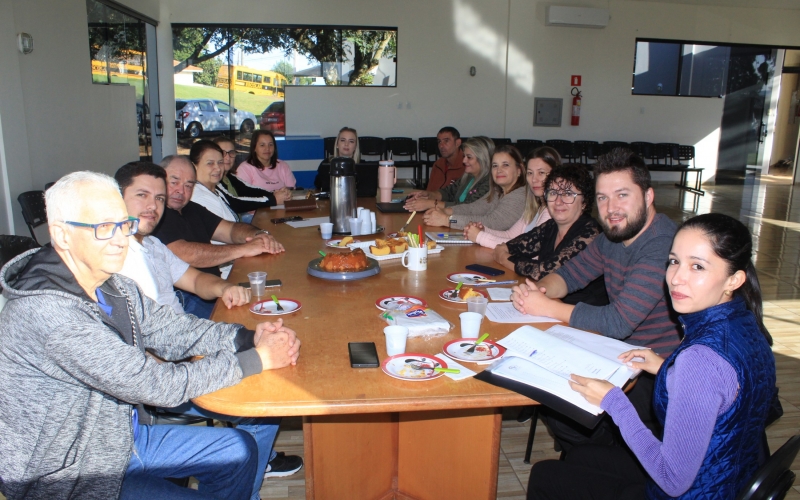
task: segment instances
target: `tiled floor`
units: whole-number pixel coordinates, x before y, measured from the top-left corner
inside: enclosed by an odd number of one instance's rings
[[[697,196],[666,185],[656,186],[656,202],[658,210],[678,222],[695,215],[713,211],[737,217],[750,227],[756,242],[756,264],[764,295],[765,321],[773,336],[781,399],[785,415],[767,430],[770,447],[773,451],[800,430],[800,317],[800,185],[796,188],[780,178],[765,177],[742,186],[707,186],[706,196]],[[524,499],[530,467],[522,463],[529,424],[519,424],[512,418],[503,422],[497,496],[504,499]],[[266,480],[261,491],[262,499],[304,499],[304,475],[302,470],[292,477]],[[276,444],[277,449],[288,453],[303,455],[302,433],[299,418],[286,418]],[[541,422],[537,427],[531,462],[558,458],[552,447],[553,442]],[[800,481],[798,479],[786,499],[800,500]],[[800,458],[794,461],[793,470],[800,477]],[[517,411],[510,409],[505,412],[511,418]]]

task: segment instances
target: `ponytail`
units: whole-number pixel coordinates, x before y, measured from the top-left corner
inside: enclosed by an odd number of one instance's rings
[[[759,328],[771,347],[773,344],[773,340],[771,336],[763,322],[763,305],[761,289],[757,274],[754,266],[750,260],[745,267],[746,279],[743,285],[734,291],[734,296],[742,297],[750,311],[755,315],[757,322]]]

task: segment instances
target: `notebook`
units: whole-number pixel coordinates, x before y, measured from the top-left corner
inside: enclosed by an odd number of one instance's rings
[[[463,232],[426,232],[427,237],[432,240],[439,244],[472,244],[473,242],[468,239],[464,237]]]

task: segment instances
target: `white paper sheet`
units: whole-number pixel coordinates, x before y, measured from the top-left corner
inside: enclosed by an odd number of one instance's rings
[[[317,218],[312,218],[301,221],[292,221],[285,223],[294,228],[302,228],[306,227],[319,226],[319,224],[326,222],[330,222],[330,217],[315,217]]]
[[[490,296],[491,300],[496,301],[510,301],[510,297],[512,292],[512,288],[488,288],[486,289]]]
[[[445,373],[446,376],[454,380],[461,380],[475,376],[477,373],[465,367],[443,353],[440,353],[435,356],[446,362],[448,368],[459,369],[460,373],[456,374],[450,373]]]
[[[487,307],[487,311],[486,315],[489,320],[499,323],[535,323],[548,322],[553,323],[558,321],[557,319],[541,316],[535,316],[519,313],[509,301],[503,303],[489,303]]]

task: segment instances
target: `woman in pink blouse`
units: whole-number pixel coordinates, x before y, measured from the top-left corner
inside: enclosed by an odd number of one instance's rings
[[[258,130],[253,133],[251,140],[249,157],[232,172],[241,180],[253,186],[273,192],[277,204],[281,204],[285,201],[291,199],[291,189],[295,187],[296,180],[288,163],[278,159],[278,154],[274,136],[270,131]]]
[[[526,192],[526,208],[520,219],[508,230],[498,230],[487,227],[479,223],[470,224],[464,230],[465,237],[485,247],[495,249],[506,242],[539,226],[551,218],[544,201],[545,180],[552,169],[562,164],[560,156],[556,150],[548,146],[544,146],[531,151],[525,158],[527,184],[529,188]]]

